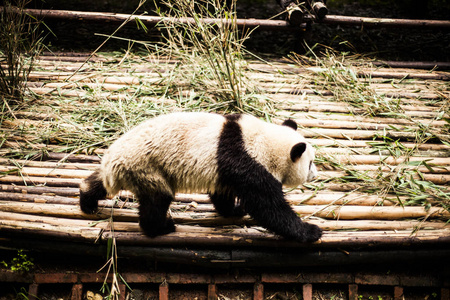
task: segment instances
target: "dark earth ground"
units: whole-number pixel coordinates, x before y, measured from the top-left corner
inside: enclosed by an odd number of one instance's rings
[[[291,32],[269,31],[255,31],[245,45],[253,53],[282,56],[294,51],[300,53],[305,53],[304,40],[311,47],[317,44],[316,53],[328,46],[340,52],[347,52],[385,60],[426,61],[450,61],[450,31],[441,30],[407,29],[403,28],[391,29],[368,29],[352,26],[332,26],[321,24],[314,24],[306,34],[298,34]],[[397,1],[369,0],[353,2],[346,0],[332,1],[328,0],[327,4],[329,8],[329,14],[355,16],[387,18],[408,18],[439,19],[450,20],[450,1],[442,0],[403,0]],[[47,20],[46,23],[56,36],[48,35],[47,42],[52,50],[77,51],[89,51],[94,49],[103,42],[105,38],[95,34],[110,34],[116,29],[118,25],[82,22],[53,21]],[[62,1],[48,0],[46,2],[36,1],[30,7],[106,12],[132,13],[140,1],[134,0],[129,1],[105,0],[98,1],[74,0]],[[281,10],[275,0],[238,0],[237,5],[238,18],[255,18],[266,19],[278,14]],[[116,35],[128,39],[154,41],[158,39],[160,33],[155,30],[145,33],[134,25],[120,29]],[[127,42],[109,41],[102,50],[126,50],[128,46]],[[155,8],[153,1],[147,1],[140,11],[153,15]]]

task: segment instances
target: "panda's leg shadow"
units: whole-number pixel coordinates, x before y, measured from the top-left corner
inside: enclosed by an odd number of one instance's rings
[[[246,213],[241,204],[241,201],[237,201],[236,197],[234,193],[230,191],[225,191],[217,192],[217,191],[209,194],[210,199],[214,206],[216,210],[221,216],[226,217],[242,217],[246,215]]]
[[[154,237],[170,233],[175,231],[175,226],[173,220],[167,217],[167,214],[170,204],[174,199],[173,195],[167,192],[154,192],[147,194],[138,194],[137,197],[139,201],[139,225],[147,236]]]

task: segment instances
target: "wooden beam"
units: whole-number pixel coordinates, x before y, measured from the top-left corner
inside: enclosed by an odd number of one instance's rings
[[[351,300],[358,300],[358,285],[356,284],[349,284],[349,295],[348,299]]]
[[[262,283],[258,282],[254,284],[253,299],[254,300],[263,300],[264,298],[264,285]]]
[[[305,17],[305,19],[316,22],[320,24],[335,25],[358,26],[366,28],[398,28],[441,29],[450,30],[450,21],[444,20],[425,20],[403,19],[380,18],[362,17],[347,16],[333,15],[327,15],[321,19],[318,19],[314,16],[310,15]]]
[[[306,300],[312,300],[312,284],[308,283],[303,285],[303,299]]]
[[[194,24],[198,21],[193,18],[173,18],[156,16],[123,14],[119,13],[99,12],[72,11],[66,10],[31,9],[24,9],[23,12],[31,15],[37,18],[70,20],[77,21],[84,21],[110,23],[122,23],[124,22],[134,24],[138,18],[143,23],[147,25],[153,26],[161,22],[169,23]],[[233,21],[239,28],[253,28],[257,27],[266,30],[298,30],[302,28],[299,26],[295,27],[290,25],[286,20],[271,20],[249,19],[237,19],[233,20],[210,18],[204,18],[199,21],[206,24],[228,24]],[[1,6],[0,11],[3,9]]]
[[[116,13],[94,12],[60,10],[38,9],[24,9],[23,12],[38,18],[71,20],[112,23],[134,22],[138,19],[146,25],[155,25],[160,22],[167,22],[187,24],[193,24],[197,21],[192,18],[171,18],[155,16],[133,15]],[[327,15],[320,19],[312,15],[306,14],[303,19],[310,22],[316,22],[320,24],[335,25],[360,26],[367,28],[391,28],[395,27],[410,28],[450,29],[450,21],[442,20],[424,20],[402,19],[376,18],[347,16],[331,15]],[[237,19],[235,21],[237,26],[243,28],[253,28],[257,27],[266,30],[300,30],[301,26],[293,26],[288,22],[284,20]],[[228,20],[209,18],[205,18],[200,21],[209,24],[228,23]],[[4,9],[0,6],[0,11]]]
[[[168,283],[164,281],[164,282],[160,284],[159,289],[159,299],[162,300],[169,300],[169,287]]]

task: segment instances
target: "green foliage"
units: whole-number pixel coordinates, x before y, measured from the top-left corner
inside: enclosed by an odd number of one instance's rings
[[[14,272],[24,273],[28,272],[34,267],[33,258],[28,257],[28,255],[24,253],[22,249],[18,251],[17,256],[15,257],[8,263],[4,261],[1,261],[0,264]]]
[[[243,45],[244,41],[248,38],[251,32],[240,32],[237,27],[235,5],[235,1],[230,1],[228,7],[225,1],[213,0],[196,1],[190,0],[181,1],[166,1],[161,4],[169,8],[164,11],[158,7],[157,12],[164,19],[158,26],[163,37],[163,42],[159,44],[145,44],[151,53],[171,57],[179,61],[171,75],[164,78],[164,83],[167,87],[169,92],[178,91],[181,85],[185,86],[184,90],[190,90],[194,98],[181,100],[189,106],[188,102],[194,102],[197,109],[226,112],[246,112],[265,117],[272,111],[269,99],[262,96],[260,92],[252,82],[245,74],[247,66],[243,55],[247,53]],[[219,19],[219,22],[212,22],[211,19]],[[174,19],[179,21],[170,21]]]
[[[39,27],[41,22],[23,12],[25,5],[32,1],[26,0],[11,1],[7,0],[0,14],[0,97],[5,104],[19,102],[23,100],[26,89],[26,84],[28,75],[32,69],[35,58],[40,54],[43,48],[43,38]]]

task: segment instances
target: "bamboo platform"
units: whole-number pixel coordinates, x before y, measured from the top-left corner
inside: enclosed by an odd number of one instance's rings
[[[420,129],[425,126],[447,141],[449,136],[448,123],[444,118],[449,118],[450,76],[448,72],[385,67],[368,64],[354,65],[359,81],[367,84],[379,95],[396,100],[407,118],[397,118],[393,116],[366,116],[363,109],[333,98],[334,91],[316,83],[315,78],[322,69],[315,67],[299,67],[285,61],[275,60],[268,64],[255,61],[248,64],[248,75],[273,100],[280,117],[295,118],[304,134],[318,149],[319,179],[311,187],[289,191],[286,195],[294,210],[307,221],[319,225],[325,232],[317,243],[304,244],[282,239],[257,226],[248,216],[241,219],[223,218],[216,214],[206,195],[196,194],[179,194],[171,207],[171,214],[177,226],[176,233],[154,238],[144,237],[138,225],[137,205],[129,192],[123,191],[117,198],[100,200],[100,211],[96,216],[84,215],[78,207],[79,183],[98,166],[104,149],[92,147],[62,152],[65,137],[48,135],[48,139],[31,134],[32,130],[45,131],[51,128],[90,130],[71,123],[68,115],[82,105],[100,105],[101,98],[120,101],[137,90],[159,82],[169,71],[174,62],[160,60],[158,69],[149,67],[142,58],[135,63],[121,64],[121,59],[99,56],[84,64],[87,55],[49,55],[41,57],[38,71],[32,72],[28,84],[32,91],[41,97],[41,103],[12,112],[14,117],[2,119],[0,153],[0,247],[35,250],[44,253],[67,254],[103,257],[112,240],[116,244],[119,257],[222,269],[237,268],[280,268],[289,269],[301,267],[407,264],[412,261],[429,260],[447,262],[450,256],[450,212],[431,200],[427,206],[408,202],[408,197],[362,191],[359,181],[344,183],[336,179],[350,177],[355,170],[372,178],[401,168],[421,170],[405,180],[422,181],[425,189],[428,182],[447,193],[450,180],[450,146],[432,137],[417,146],[414,142]],[[415,150],[413,157],[398,156],[376,146],[388,139],[401,141],[403,147]],[[170,100],[145,95],[145,100],[160,103]],[[54,98],[67,99],[67,107],[54,103]],[[444,294],[448,294],[448,282],[443,280],[437,286],[446,286]],[[115,65],[106,71],[102,66]],[[13,157],[28,154],[20,159]],[[51,107],[57,107],[58,115]]]

